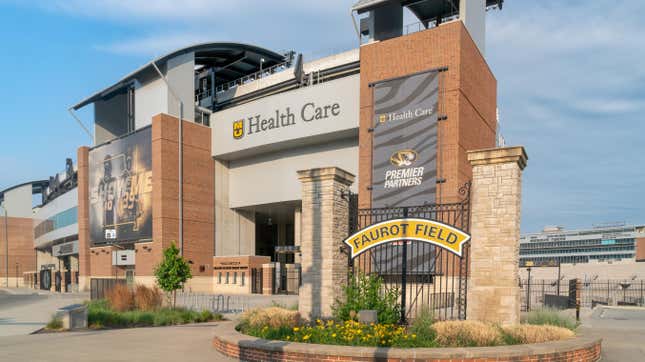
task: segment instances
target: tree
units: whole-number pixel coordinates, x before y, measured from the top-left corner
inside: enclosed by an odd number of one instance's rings
[[[172,293],[172,305],[175,309],[176,297],[176,291],[182,288],[185,282],[192,277],[191,271],[189,266],[182,256],[179,255],[179,250],[173,242],[170,247],[169,247],[163,251],[163,259],[155,268],[154,273],[157,279],[157,283],[161,289],[168,293]]]

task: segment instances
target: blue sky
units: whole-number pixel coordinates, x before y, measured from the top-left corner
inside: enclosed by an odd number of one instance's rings
[[[498,80],[498,100],[503,135],[508,145],[525,145],[530,158],[524,177],[522,232],[536,231],[545,225],[557,224],[571,228],[612,221],[645,223],[645,170],[642,157],[645,152],[643,113],[645,106],[645,6],[643,1],[611,1],[507,0],[503,10],[488,13],[486,58]],[[67,112],[69,106],[113,82],[155,56],[190,43],[215,40],[249,42],[277,50],[293,49],[309,59],[356,47],[356,39],[348,10],[354,0],[301,1],[297,0],[274,1],[256,0],[225,1],[209,0],[158,1],[118,0],[20,1],[0,0],[0,79],[1,83],[0,132],[0,189],[32,179],[43,179],[63,169],[66,156],[75,158],[77,146],[90,143],[88,138]],[[86,111],[80,118],[91,121]]]

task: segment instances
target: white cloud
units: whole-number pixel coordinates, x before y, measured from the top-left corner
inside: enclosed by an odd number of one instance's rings
[[[143,37],[126,39],[125,40],[103,45],[96,45],[95,48],[102,51],[118,54],[127,55],[161,56],[171,51],[193,44],[216,40],[220,40],[215,36],[209,36],[203,33],[192,33],[161,34],[148,35]]]
[[[67,13],[72,15],[85,16],[123,21],[146,20],[188,21],[210,19],[214,25],[224,16],[237,16],[241,24],[245,23],[245,13],[262,13],[287,12],[308,13],[313,16],[317,14],[324,16],[331,12],[335,12],[345,7],[348,12],[351,1],[345,0],[335,0],[313,1],[291,0],[272,1],[260,0],[164,0],[95,0],[91,1],[83,0],[53,0],[45,1],[35,1],[38,6],[49,10]]]

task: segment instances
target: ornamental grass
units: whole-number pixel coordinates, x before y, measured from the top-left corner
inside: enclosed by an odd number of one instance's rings
[[[503,333],[510,339],[509,344],[523,344],[538,343],[561,340],[572,338],[575,336],[574,332],[566,328],[549,325],[536,325],[522,324],[520,325],[503,327]]]
[[[297,312],[275,307],[263,309],[255,309],[244,313],[237,328],[243,333],[265,339],[304,343],[356,346],[414,348],[419,347],[479,347],[547,342],[571,338],[575,335],[570,329],[549,325],[531,325],[525,324],[507,327],[503,327],[493,324],[469,320],[457,321],[434,321],[431,311],[420,313],[409,326],[384,323],[376,323],[364,324],[351,319],[343,321],[319,319],[310,323],[301,321]]]
[[[443,321],[434,323],[432,327],[436,333],[436,341],[439,345],[447,347],[459,347],[492,346],[502,344],[503,340],[500,331],[496,326],[476,321]]]

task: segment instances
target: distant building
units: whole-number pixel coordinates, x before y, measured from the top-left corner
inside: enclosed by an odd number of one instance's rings
[[[645,225],[607,224],[593,226],[589,229],[573,230],[565,230],[561,226],[545,227],[542,232],[527,234],[520,237],[520,266],[527,266],[531,265],[535,266],[598,262],[645,261]]]

